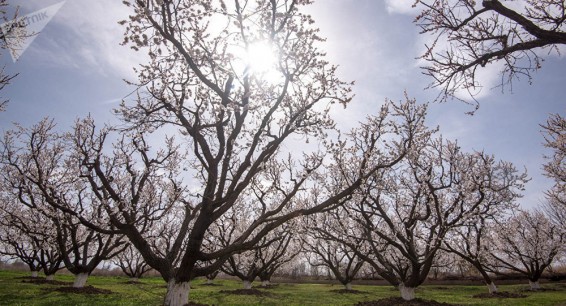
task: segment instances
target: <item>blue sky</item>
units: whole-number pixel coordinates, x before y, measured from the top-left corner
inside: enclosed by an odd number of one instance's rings
[[[6,52],[0,58],[8,73],[19,73],[18,77],[0,94],[11,101],[6,112],[0,114],[0,130],[10,129],[14,121],[28,126],[47,116],[55,118],[61,128],[69,127],[76,118],[90,114],[100,123],[113,120],[111,109],[134,89],[124,84],[123,79],[136,80],[132,68],[145,60],[145,56],[119,44],[122,40],[123,29],[117,22],[127,17],[129,11],[119,1],[105,0],[90,1],[68,0],[15,64]],[[319,0],[307,10],[312,14],[327,40],[326,47],[330,61],[340,66],[339,73],[344,80],[355,80],[355,98],[346,111],[340,108],[339,125],[345,128],[353,126],[369,112],[376,112],[385,99],[402,100],[404,91],[422,103],[433,101],[438,93],[434,90],[423,90],[431,80],[421,74],[418,59],[426,38],[418,34],[418,29],[412,22],[417,11],[411,8],[412,0],[377,1],[373,0]],[[440,125],[440,133],[449,139],[456,139],[465,150],[483,150],[501,159],[513,162],[519,168],[525,167],[533,180],[526,185],[525,197],[519,201],[526,207],[536,206],[544,200],[543,193],[553,183],[542,176],[541,167],[545,150],[539,124],[544,123],[550,113],[566,113],[566,59],[551,54],[543,64],[543,68],[535,74],[533,84],[529,85],[526,78],[515,82],[512,89],[484,89],[479,99],[481,106],[474,116],[465,115],[471,107],[457,102],[439,104],[431,102],[428,120],[430,126]],[[60,2],[60,0],[12,0],[10,4],[21,6],[19,14],[26,14]],[[494,68],[488,67],[482,77],[494,86],[497,79]]]

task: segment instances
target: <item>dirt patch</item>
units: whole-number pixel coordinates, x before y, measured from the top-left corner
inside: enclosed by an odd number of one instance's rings
[[[486,293],[477,294],[471,297],[476,298],[486,299],[491,298],[525,298],[528,296],[523,294],[510,292],[498,292],[492,293],[484,292]]]
[[[218,286],[222,286],[221,284],[213,283],[202,283],[204,284],[200,284],[200,286],[211,286],[209,287]]]
[[[226,290],[221,290],[220,293],[228,294],[241,295],[248,295],[261,296],[268,297],[272,295],[271,293],[266,292],[258,290],[258,289],[253,288],[251,289],[246,289]]]
[[[342,294],[362,294],[367,293],[362,291],[351,289],[352,290],[342,289],[338,289],[336,290],[331,290],[331,292]]]
[[[86,294],[110,294],[113,292],[112,291],[105,289],[96,288],[92,286],[86,286],[82,288],[68,287],[60,287],[53,290],[55,291],[67,293]]]
[[[356,304],[356,306],[451,306],[451,305],[455,306],[456,304],[443,303],[431,300],[426,300],[418,298],[410,301],[406,301],[399,297],[392,297],[390,298],[382,299],[373,301],[363,302]]]

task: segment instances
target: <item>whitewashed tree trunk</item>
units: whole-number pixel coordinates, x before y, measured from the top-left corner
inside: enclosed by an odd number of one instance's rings
[[[31,277],[33,278],[37,278],[38,276],[38,271],[31,271]]]
[[[531,290],[537,290],[541,288],[540,285],[539,281],[535,281],[535,282],[529,280],[529,283]]]
[[[413,300],[415,297],[415,288],[411,287],[408,287],[403,284],[400,284],[399,287],[402,299],[408,301]]]
[[[348,282],[348,283],[344,285],[346,290],[352,290],[352,286],[351,282]]]
[[[209,284],[213,284],[213,279],[207,279],[206,282],[206,284],[211,285]]]
[[[73,285],[74,288],[83,288],[85,285],[87,281],[89,274],[87,273],[80,273],[75,275],[75,279]]]
[[[46,275],[46,280],[48,281],[52,281],[54,280],[54,276],[56,275],[52,274],[49,274],[51,275]]]
[[[131,277],[130,280],[130,282],[135,282],[133,283],[138,282],[139,278],[135,277]]]
[[[189,282],[182,282],[178,283],[173,279],[168,282],[167,291],[165,299],[164,306],[180,306],[188,304],[190,286]]]
[[[496,285],[492,282],[486,285],[488,288],[490,294],[497,293],[498,291],[498,289]]]
[[[263,280],[261,286],[266,287],[268,287],[270,285],[270,281],[268,280]]]
[[[252,287],[252,283],[250,281],[246,280],[245,281],[244,279],[243,284],[244,289],[251,289]]]

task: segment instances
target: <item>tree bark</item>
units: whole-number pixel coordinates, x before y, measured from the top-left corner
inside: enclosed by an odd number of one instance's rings
[[[489,283],[486,284],[486,285],[488,289],[490,294],[497,293],[498,291],[498,289],[496,285],[494,284],[496,283],[491,282]]]
[[[345,289],[348,290],[352,290],[352,286],[351,282],[347,282],[349,283],[344,284]]]
[[[539,290],[541,288],[540,285],[539,281],[537,280],[538,281],[533,281],[529,280],[530,289],[533,290]]]
[[[244,279],[243,284],[244,289],[251,289],[252,287],[252,282],[247,280],[245,280]]]
[[[37,278],[38,276],[38,271],[31,271],[31,278]]]
[[[415,297],[415,288],[413,287],[407,287],[402,283],[399,285],[399,289],[401,294],[402,299],[408,301],[413,300]]]
[[[75,279],[73,285],[74,288],[83,288],[85,285],[87,281],[89,274],[84,272],[82,273],[75,274]]]
[[[180,282],[178,283],[173,279],[168,282],[166,297],[165,297],[164,306],[182,306],[188,303],[189,296],[190,286],[189,282]]]
[[[261,286],[264,287],[268,287],[270,285],[270,281],[268,280],[263,280]]]
[[[55,274],[48,274],[50,275],[46,275],[46,280],[49,281],[53,281],[54,279]]]
[[[213,279],[208,278],[207,277],[206,284],[210,285],[213,284]]]

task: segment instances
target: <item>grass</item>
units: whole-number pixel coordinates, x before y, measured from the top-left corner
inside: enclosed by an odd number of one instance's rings
[[[159,278],[144,278],[137,284],[131,284],[126,277],[113,277],[91,276],[86,284],[101,289],[111,290],[112,294],[79,294],[54,291],[62,285],[24,283],[22,278],[29,274],[10,271],[0,271],[0,305],[141,305],[161,305],[166,290],[164,281]],[[332,291],[342,289],[340,285],[318,284],[280,284],[271,289],[260,289],[266,295],[262,296],[244,295],[237,295],[224,292],[241,288],[241,283],[230,280],[218,280],[214,282],[221,286],[205,286],[202,279],[192,282],[190,300],[198,303],[214,305],[353,305],[358,302],[398,296],[398,292],[389,286],[358,285],[353,288],[363,293],[358,294],[343,294]],[[478,299],[471,296],[487,291],[484,286],[438,286],[432,285],[420,287],[415,295],[420,298],[462,305],[492,305],[496,306],[515,305],[531,305],[535,306],[554,305],[566,306],[566,284],[543,284],[544,288],[553,290],[537,292],[523,292],[527,285],[512,285],[500,286],[501,291],[521,292],[529,296],[525,298],[513,299]],[[73,277],[69,275],[56,275],[56,281],[72,283]]]

